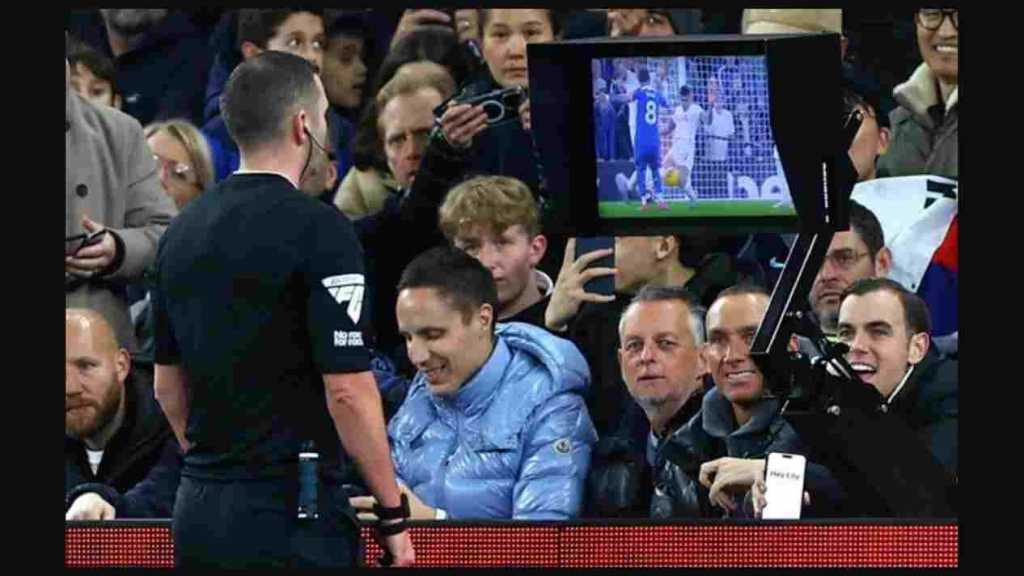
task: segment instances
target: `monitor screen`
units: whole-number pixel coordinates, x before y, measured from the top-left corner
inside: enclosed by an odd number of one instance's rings
[[[692,35],[657,38],[601,38],[528,44],[532,133],[545,177],[541,195],[546,233],[585,236],[618,236],[713,232],[719,235],[820,230],[842,220],[842,203],[836,201],[847,177],[846,149],[836,124],[842,110],[840,40],[839,34],[794,34],[790,35]]]
[[[594,120],[594,152],[597,181],[598,218],[604,219],[687,218],[705,219],[797,215],[771,125],[767,58],[763,55],[688,55],[682,56],[594,57],[591,61]]]

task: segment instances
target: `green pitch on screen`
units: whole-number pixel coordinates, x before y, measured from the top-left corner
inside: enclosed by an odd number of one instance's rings
[[[737,217],[760,216],[796,216],[795,208],[789,204],[778,206],[776,201],[719,201],[701,200],[692,206],[687,200],[669,201],[667,209],[658,207],[652,200],[643,211],[640,202],[635,200],[628,202],[599,202],[599,217],[604,218],[655,218],[696,217]]]

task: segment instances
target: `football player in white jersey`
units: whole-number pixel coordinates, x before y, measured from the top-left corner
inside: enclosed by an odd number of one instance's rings
[[[676,106],[672,118],[673,132],[673,143],[666,160],[666,165],[675,168],[679,171],[679,180],[683,195],[689,197],[691,205],[695,204],[698,197],[691,184],[691,177],[696,151],[696,134],[700,124],[708,122],[708,116],[701,106],[693,102],[691,89],[684,85],[679,87],[680,104]]]

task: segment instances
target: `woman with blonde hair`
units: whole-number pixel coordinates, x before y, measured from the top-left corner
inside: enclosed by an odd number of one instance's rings
[[[213,184],[214,176],[210,147],[205,138],[198,128],[186,120],[176,119],[154,123],[146,127],[144,132],[147,142],[157,161],[161,183],[180,211],[186,204],[198,196]]]
[[[174,119],[168,121],[152,123],[144,128],[144,135],[157,163],[161,183],[165,191],[175,204],[179,212],[189,203],[214,184],[214,173],[210,148],[203,133],[187,120]],[[155,349],[151,311],[151,302],[147,284],[127,286],[130,294],[138,290],[146,290],[131,306],[130,311],[138,349],[133,356],[133,361],[152,364]]]

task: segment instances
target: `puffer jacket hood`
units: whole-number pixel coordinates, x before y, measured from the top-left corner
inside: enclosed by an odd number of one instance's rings
[[[496,326],[496,334],[503,339],[512,350],[524,352],[543,364],[549,375],[550,393],[573,391],[582,394],[590,383],[590,373],[585,360],[579,350],[571,341],[553,336],[550,332],[535,326],[523,323],[512,322]]]
[[[446,510],[452,518],[480,518],[567,519],[578,514],[582,501],[583,486],[589,466],[591,449],[597,437],[582,397],[591,378],[585,360],[572,343],[537,327],[520,323],[510,323],[497,326],[494,350],[482,367],[451,398],[431,395],[424,376],[418,373],[402,406],[388,427],[397,476],[428,505]]]

